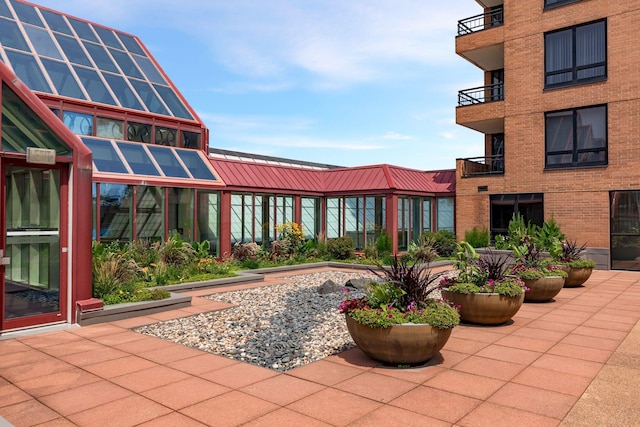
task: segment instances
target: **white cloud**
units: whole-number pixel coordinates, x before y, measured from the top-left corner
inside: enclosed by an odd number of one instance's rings
[[[413,136],[407,135],[403,135],[396,132],[388,132],[380,138],[383,138],[381,139],[394,140],[413,140],[414,138]]]

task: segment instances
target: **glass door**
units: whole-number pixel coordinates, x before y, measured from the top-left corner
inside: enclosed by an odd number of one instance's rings
[[[65,320],[66,314],[65,306],[66,288],[64,284],[66,267],[61,259],[61,213],[67,209],[61,209],[61,191],[64,177],[63,170],[58,168],[42,168],[6,161],[0,166],[3,202],[0,208],[0,217],[3,223],[0,227],[4,235],[0,236],[0,248],[3,252],[0,269],[0,280],[2,300],[2,329],[10,329]]]

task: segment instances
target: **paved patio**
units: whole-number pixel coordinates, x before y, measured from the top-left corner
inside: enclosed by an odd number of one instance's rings
[[[597,270],[583,288],[563,289],[553,303],[523,305],[511,324],[496,327],[458,326],[443,351],[426,366],[414,369],[392,369],[377,365],[356,348],[283,374],[132,332],[131,327],[223,308],[222,304],[194,297],[192,307],[150,316],[0,341],[0,417],[17,426],[47,425],[114,426],[142,425],[147,426],[366,426],[370,425],[437,426],[640,426],[640,273]],[[281,273],[267,276],[264,285],[276,283]],[[191,293],[195,296],[213,293],[209,290]]]

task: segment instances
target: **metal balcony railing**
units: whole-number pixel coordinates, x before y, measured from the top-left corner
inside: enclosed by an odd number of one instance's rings
[[[462,177],[465,178],[477,176],[494,175],[504,175],[504,155],[492,155],[494,156],[489,156],[470,158],[463,159],[462,172]]]
[[[504,11],[503,7],[497,7],[485,13],[461,20],[458,21],[458,36],[464,35],[498,26],[503,25],[504,21]]]
[[[458,92],[458,106],[465,106],[505,100],[504,99],[504,83],[497,83],[491,85],[468,89],[462,90]]]

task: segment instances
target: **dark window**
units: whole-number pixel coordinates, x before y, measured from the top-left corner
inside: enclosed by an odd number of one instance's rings
[[[607,74],[606,21],[598,21],[545,34],[545,88],[559,87],[601,80],[605,79]]]
[[[597,106],[547,113],[545,117],[545,136],[546,168],[582,167],[607,164],[607,106]]]
[[[491,163],[491,170],[494,172],[504,172],[504,136],[503,132],[498,134],[493,134],[491,137],[491,156],[492,154]]]
[[[98,73],[92,69],[83,68],[83,67],[74,66],[74,69],[90,97],[93,101],[112,105],[116,105],[115,101],[98,75]]]
[[[562,5],[576,2],[581,0],[545,0],[544,3],[545,9],[547,8],[551,8]]]
[[[92,31],[90,27],[86,22],[80,21],[76,19],[71,18],[67,18],[69,22],[80,38],[94,42],[99,43],[99,41],[95,35]]]
[[[189,148],[198,149],[200,148],[200,133],[185,131],[181,131],[181,146],[185,148]]]
[[[46,10],[40,8],[40,11],[44,17],[48,24],[51,30],[63,33],[69,35],[73,35],[66,22],[63,17],[59,14]]]
[[[76,38],[70,37],[65,36],[60,34],[55,34],[55,37],[68,59],[70,61],[76,64],[79,64],[91,67],[93,67],[91,62],[86,55],[79,44]]]
[[[491,210],[490,209],[491,221],[491,234],[492,240],[497,234],[508,235],[508,225],[514,214],[517,213],[521,214],[526,222],[542,226],[544,222],[543,195],[539,193],[533,193],[529,194],[493,195],[490,198]]]
[[[131,141],[140,142],[151,143],[152,125],[148,124],[129,122],[127,126],[127,140]]]
[[[44,27],[44,26],[34,7],[33,6],[16,2],[13,2],[12,5],[20,21],[31,24],[36,25],[40,27]]]
[[[177,146],[177,130],[175,129],[156,126],[155,129],[155,144],[159,145],[172,146]]]
[[[499,101],[504,100],[504,69],[498,69],[500,70],[495,70],[491,72],[491,101]]]
[[[3,46],[21,50],[23,51],[30,52],[30,49],[25,40],[16,22],[2,19],[0,21],[0,39]]]

